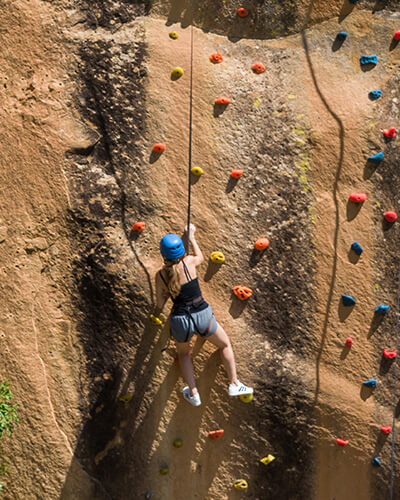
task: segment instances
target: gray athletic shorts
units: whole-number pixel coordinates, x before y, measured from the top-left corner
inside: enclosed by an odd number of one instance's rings
[[[206,309],[196,312],[191,313],[192,320],[188,314],[182,315],[171,315],[170,324],[172,337],[178,342],[189,342],[193,335],[199,333],[206,337],[213,335],[216,332],[218,325],[213,313],[212,309],[209,305]]]

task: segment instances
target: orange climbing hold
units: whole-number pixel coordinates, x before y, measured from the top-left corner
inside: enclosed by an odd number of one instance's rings
[[[395,32],[394,37],[393,35],[394,40],[399,41],[400,39],[400,30],[399,30]]]
[[[223,58],[222,54],[218,53],[214,53],[210,55],[209,58],[210,61],[215,64],[221,63],[223,62]]]
[[[243,18],[248,16],[249,14],[248,10],[242,7],[240,8],[238,8],[237,12],[238,16]]]
[[[256,241],[254,247],[255,245],[256,250],[261,251],[265,250],[268,246],[269,246],[270,242],[267,238],[261,238]]]
[[[387,359],[392,359],[396,358],[397,354],[397,350],[389,351],[386,349],[384,349],[383,354],[383,356]]]
[[[398,217],[396,213],[394,212],[386,212],[384,215],[384,217],[387,222],[394,223],[397,219]]]
[[[165,151],[166,147],[166,145],[161,143],[158,143],[153,146],[153,152],[158,153],[156,154],[161,154]]]
[[[348,445],[349,443],[349,441],[347,440],[345,440],[338,438],[336,441],[338,445],[343,447]]]
[[[140,233],[144,230],[146,226],[145,222],[138,222],[133,225],[132,230],[133,231]]]
[[[386,433],[384,434],[388,434],[392,431],[392,427],[390,426],[386,426],[388,427],[382,427],[380,428],[382,432]]]
[[[252,295],[252,290],[249,288],[242,286],[235,286],[233,289],[233,291],[237,297],[241,300],[245,300],[249,299]]]
[[[365,193],[351,193],[349,197],[349,200],[354,203],[361,203],[365,201],[367,197]]]
[[[266,68],[265,65],[259,62],[257,63],[255,63],[252,67],[252,69],[255,73],[260,74],[264,72],[265,72]]]
[[[214,440],[218,440],[221,439],[224,433],[224,430],[222,429],[217,429],[219,430],[211,431],[208,433],[209,437]]]
[[[394,138],[396,135],[396,129],[393,127],[387,130],[384,130],[383,133],[386,138]]]
[[[223,97],[215,100],[215,104],[218,105],[227,105],[231,103],[231,100],[229,98]]]
[[[243,174],[243,170],[235,170],[231,172],[231,177],[235,179],[239,179]]]

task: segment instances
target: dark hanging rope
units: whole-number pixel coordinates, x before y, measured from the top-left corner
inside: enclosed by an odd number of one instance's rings
[[[193,103],[193,0],[191,3],[191,25],[190,38],[191,42],[190,51],[190,87],[189,110],[189,140],[188,163],[188,197],[187,220],[187,251],[189,254],[190,234],[190,226],[191,204],[191,180],[192,158],[192,125]]]

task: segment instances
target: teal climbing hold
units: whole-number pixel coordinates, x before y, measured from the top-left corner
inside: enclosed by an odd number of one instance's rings
[[[385,305],[381,304],[375,309],[375,313],[378,314],[384,315],[385,314],[388,312],[390,306],[389,305]]]
[[[375,155],[369,157],[368,160],[369,162],[376,163],[380,163],[382,162],[384,158],[384,153],[382,152],[380,152]]]
[[[363,382],[363,385],[367,387],[374,388],[377,386],[377,382],[376,379],[370,379],[370,380]]]
[[[347,295],[342,295],[342,302],[343,306],[350,307],[355,305],[356,304],[356,300],[351,296]]]
[[[360,57],[360,64],[364,66],[365,65],[376,65],[377,63],[377,57],[376,55],[368,56],[363,55],[361,56]]]
[[[339,41],[342,41],[346,40],[347,36],[347,32],[346,31],[342,31],[338,33],[336,37]]]
[[[380,460],[376,457],[374,459],[373,457],[372,464],[373,466],[380,467],[381,465],[381,464]]]
[[[368,95],[370,99],[371,100],[375,100],[379,99],[382,95],[382,91],[380,90],[371,90]]]
[[[360,256],[362,254],[363,250],[363,249],[359,243],[357,242],[353,242],[351,246],[351,248],[356,255]]]

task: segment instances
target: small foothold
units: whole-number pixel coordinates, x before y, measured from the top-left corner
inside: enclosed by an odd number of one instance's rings
[[[382,91],[380,90],[371,90],[368,95],[370,99],[371,100],[375,100],[379,99],[382,95]]]
[[[215,100],[215,104],[218,105],[223,105],[225,106],[231,103],[231,100],[229,98],[223,97],[224,98],[219,98]]]
[[[237,11],[238,16],[243,18],[248,16],[249,13],[248,10],[242,7],[240,8],[238,8]]]
[[[169,468],[165,467],[159,469],[161,470],[159,471],[161,475],[167,475],[169,472]]]
[[[233,486],[234,486],[235,489],[240,490],[245,490],[248,488],[248,484],[246,480],[243,479],[239,479],[235,481]]]
[[[174,32],[170,32],[169,35],[170,38],[175,40],[178,39],[179,36],[177,32],[173,31]]]
[[[349,200],[354,203],[363,203],[366,199],[367,197],[365,193],[351,193],[349,197]]]
[[[214,64],[222,63],[223,62],[223,58],[222,54],[218,53],[214,53],[209,56],[209,60]]]
[[[347,32],[346,31],[342,31],[338,33],[336,37],[338,40],[342,41],[346,40],[347,36]]]
[[[389,351],[386,349],[384,349],[383,354],[383,355],[385,358],[386,359],[395,359],[397,355],[397,350]]]
[[[394,212],[386,212],[384,215],[384,217],[387,222],[394,223],[397,219],[398,217],[396,213]]]
[[[349,337],[348,339],[347,337],[345,344],[347,348],[351,348],[353,344],[353,339]]]
[[[191,170],[192,174],[196,176],[200,176],[203,175],[203,169],[199,167],[193,167]]]
[[[382,427],[380,428],[383,433],[388,434],[392,431],[392,427],[390,426],[386,426],[388,427]]]
[[[158,143],[154,145],[152,149],[154,153],[158,154],[162,154],[165,150],[166,149],[166,145],[161,143]]]
[[[133,397],[133,393],[128,393],[119,397],[119,401],[120,401],[127,404],[131,401]]]
[[[154,325],[158,326],[162,325],[162,320],[154,315],[152,313],[150,316],[150,319],[153,324]]]
[[[245,403],[250,403],[253,399],[253,394],[249,394],[245,395],[241,395],[240,397],[240,400]]]
[[[363,250],[363,249],[359,243],[357,242],[353,242],[351,246],[351,248],[356,255],[360,256],[362,254]]]
[[[145,222],[136,222],[132,227],[132,231],[140,233],[144,230],[146,226]]]
[[[348,445],[349,443],[349,441],[347,440],[345,440],[338,438],[336,441],[338,445],[343,447]]]
[[[171,75],[171,76],[173,79],[177,79],[183,76],[184,72],[184,70],[180,67],[176,67],[172,70]]]
[[[266,68],[264,64],[259,62],[254,64],[253,63],[252,69],[255,73],[260,74],[264,72],[265,72]]]
[[[377,382],[376,379],[370,379],[370,380],[363,382],[363,385],[367,387],[374,388],[377,386]]]
[[[220,264],[224,263],[225,259],[225,258],[222,252],[214,251],[216,252],[212,252],[210,256],[211,261],[215,263]]]
[[[360,57],[360,64],[363,65],[370,65],[368,64],[376,65],[377,63],[377,57],[376,55],[368,56],[363,55],[361,56]]]
[[[376,163],[380,163],[382,162],[384,158],[384,154],[383,152],[379,152],[379,153],[373,156],[370,156],[368,159],[369,162]]]
[[[342,298],[342,302],[343,306],[348,307],[354,306],[356,304],[356,300],[351,296],[347,295],[342,295],[341,298]]]
[[[254,245],[256,250],[261,251],[265,250],[268,246],[269,246],[270,242],[267,238],[259,238],[255,243]]]
[[[239,179],[243,174],[243,170],[235,170],[231,172],[231,177],[235,179]]]
[[[151,494],[148,490],[148,492],[146,492],[145,496],[145,500],[150,500],[151,498]]]
[[[380,467],[381,465],[381,463],[379,459],[375,457],[374,459],[373,457],[372,464],[373,466]]]
[[[268,456],[261,459],[260,458],[260,462],[264,464],[265,465],[267,465],[276,459],[275,458],[273,455],[269,454],[270,455],[266,455]]]
[[[219,430],[211,431],[208,434],[208,435],[211,439],[216,440],[217,440],[221,439],[224,433],[224,430],[222,429],[217,429]]]
[[[387,313],[390,307],[389,305],[385,305],[381,304],[375,309],[375,313],[383,315]]]
[[[249,299],[252,295],[252,290],[249,288],[242,286],[235,286],[233,289],[234,294],[241,300],[245,300]]]
[[[180,438],[173,440],[173,446],[176,448],[180,448],[183,446],[183,442],[182,439],[178,439]]]
[[[394,40],[399,41],[400,39],[400,30],[399,30],[397,31],[396,31],[393,37]]]
[[[393,127],[387,130],[384,130],[383,133],[386,138],[394,138],[396,135],[396,129]]]

